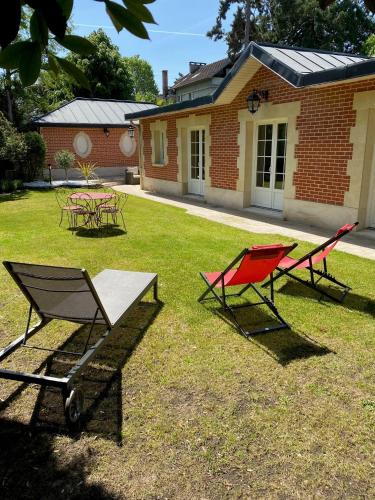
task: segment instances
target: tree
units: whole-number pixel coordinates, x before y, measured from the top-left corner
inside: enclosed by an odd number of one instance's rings
[[[2,48],[0,55],[0,66],[8,70],[16,70],[19,74],[23,86],[32,85],[38,78],[42,69],[45,68],[57,75],[60,71],[68,73],[80,86],[90,88],[90,83],[82,71],[69,61],[55,55],[50,49],[51,41],[66,49],[84,55],[90,55],[95,48],[84,38],[67,33],[68,23],[71,17],[74,4],[74,0],[3,0],[1,5],[0,28],[0,44]],[[96,0],[102,2],[105,6],[106,12],[118,32],[124,28],[136,36],[145,39],[149,38],[144,23],[155,23],[152,15],[144,4],[153,3],[154,0],[123,0],[124,7],[113,0]],[[26,8],[30,13],[30,20],[27,30],[28,36],[26,40],[17,41],[17,36],[22,28],[21,21]]]
[[[68,61],[80,69],[86,76],[90,82],[90,91],[83,85],[78,84],[72,80],[68,75],[62,79],[62,87],[70,86],[73,96],[78,97],[94,97],[110,99],[134,99],[133,81],[130,74],[117,46],[112,43],[110,39],[101,28],[90,34],[87,39],[92,44],[95,49],[93,53],[87,56],[81,56],[77,54],[72,54],[67,57]]]
[[[329,50],[351,52],[359,52],[364,42],[370,34],[374,32],[375,24],[373,19],[362,0],[338,0],[322,10],[317,0],[265,0],[260,7],[256,0],[250,0],[249,40]],[[246,21],[245,16],[245,10],[248,5],[246,0],[220,0],[218,17],[214,26],[207,35],[215,40],[225,38],[228,45],[228,54],[235,58],[244,47]],[[224,31],[223,22],[234,5],[237,5],[230,31]]]
[[[100,29],[88,35],[88,40],[92,43],[95,48],[94,54],[84,57],[74,54],[68,55],[67,60],[74,64],[87,75],[91,82],[91,89],[90,91],[76,82],[67,74],[61,74],[59,79],[54,78],[53,74],[49,73],[45,73],[41,76],[40,81],[48,96],[48,107],[52,109],[67,101],[77,97],[92,97],[122,99],[129,99],[133,97],[133,87],[132,80],[122,59],[118,47],[114,45],[106,34]]]
[[[267,1],[257,0],[220,0],[218,15],[214,26],[206,35],[216,41],[224,38],[228,46],[228,56],[233,59],[237,56],[247,43],[252,40],[264,41],[265,35],[262,31],[262,24],[261,19],[266,15]],[[223,24],[231,10],[231,8],[236,7],[231,25],[230,30],[226,31]]]
[[[363,54],[370,56],[375,56],[375,34],[373,34],[369,36],[369,37],[365,42],[363,46]]]
[[[159,93],[159,91],[155,81],[154,74],[151,65],[145,60],[141,59],[139,55],[135,55],[135,56],[123,58],[125,65],[132,80],[136,100],[143,101],[155,102]]]

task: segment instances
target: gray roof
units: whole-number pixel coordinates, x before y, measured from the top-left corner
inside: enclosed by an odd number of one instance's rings
[[[183,76],[177,80],[172,87],[172,89],[178,89],[196,83],[196,82],[211,79],[215,77],[225,77],[225,70],[233,65],[229,58],[225,58],[212,63],[203,65],[191,72]]]
[[[316,73],[321,71],[344,67],[368,60],[368,58],[363,56],[316,50],[301,48],[286,47],[262,44],[257,45],[267,54],[275,60],[285,65],[297,73],[302,74]]]
[[[280,46],[261,43],[251,42],[241,54],[216,91],[211,95],[167,105],[153,110],[146,110],[128,115],[128,119],[135,119],[209,105],[215,103],[237,74],[248,59],[255,59],[285,80],[295,88],[300,88],[336,82],[362,77],[375,76],[375,59],[359,55],[293,47]]]
[[[52,126],[79,127],[85,126],[88,127],[123,127],[130,124],[129,120],[125,121],[124,116],[126,114],[144,111],[157,107],[155,104],[142,102],[99,99],[81,98],[76,98],[55,110],[35,119],[33,123],[39,126],[47,127]]]

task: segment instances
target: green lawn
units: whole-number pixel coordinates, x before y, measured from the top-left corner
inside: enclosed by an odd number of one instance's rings
[[[217,315],[214,304],[203,306],[195,300],[204,288],[197,272],[221,269],[245,247],[256,243],[291,242],[289,238],[255,235],[189,215],[180,209],[132,197],[125,208],[128,233],[99,238],[75,235],[58,225],[58,212],[53,193],[27,192],[17,197],[0,197],[1,259],[87,268],[92,277],[105,267],[159,273],[161,307],[154,306],[151,294],[86,371],[80,384],[86,395],[87,417],[82,434],[72,436],[65,430],[60,393],[6,381],[0,382],[0,498],[133,498],[137,499],[308,498],[370,498],[375,496],[375,390],[374,386],[375,310],[375,262],[335,251],[330,259],[333,273],[354,288],[343,306],[324,301],[308,289],[282,279],[277,287],[276,302],[282,315],[292,324],[292,330],[265,334],[248,341]],[[0,347],[20,334],[25,326],[27,304],[6,271],[2,268],[0,298]],[[66,372],[73,360],[60,356],[48,359],[48,353],[25,349],[11,357],[5,366],[58,374]],[[86,329],[62,322],[52,324],[32,342],[53,348],[64,346],[74,351],[82,345]],[[298,255],[313,247],[308,243],[299,242]],[[243,320],[250,323],[257,319],[243,310]]]

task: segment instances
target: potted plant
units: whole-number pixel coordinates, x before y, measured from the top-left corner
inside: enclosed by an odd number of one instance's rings
[[[68,170],[74,167],[75,158],[74,154],[67,150],[61,150],[57,152],[56,153],[54,158],[55,160],[56,166],[61,169],[64,169],[66,181],[68,182]]]
[[[78,167],[77,165],[76,169],[79,170],[82,175],[85,179],[88,187],[89,187],[89,180],[96,180],[99,178],[98,177],[95,173],[96,167],[96,163],[90,162],[78,162]]]

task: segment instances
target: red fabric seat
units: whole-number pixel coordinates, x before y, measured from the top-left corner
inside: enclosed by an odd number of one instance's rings
[[[286,247],[281,244],[276,244],[272,245],[255,245],[245,254],[240,263],[239,267],[228,271],[224,275],[224,287],[242,285],[261,282],[275,270],[281,259],[291,250],[290,246]],[[212,285],[223,273],[221,272],[210,272],[203,273],[207,280]],[[215,286],[221,288],[223,283],[221,279]]]

